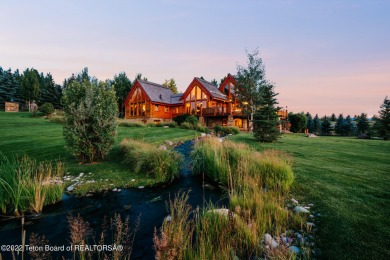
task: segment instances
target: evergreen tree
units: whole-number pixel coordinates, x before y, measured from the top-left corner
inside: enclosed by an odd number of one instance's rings
[[[307,121],[307,125],[306,128],[307,128],[309,133],[313,133],[313,119],[310,113],[308,111],[306,114]]]
[[[32,101],[36,101],[40,95],[40,77],[38,72],[34,69],[29,69],[27,68],[23,73],[21,81],[21,87],[20,92],[23,99],[27,102],[29,107],[29,112],[30,110],[30,105]]]
[[[385,139],[383,140],[390,140],[390,101],[387,96],[386,97],[384,100],[383,104],[381,104],[379,114],[378,122],[379,126],[378,128],[380,136],[381,136]]]
[[[345,119],[344,121],[343,130],[342,130],[344,135],[348,135],[346,136],[352,135],[352,134],[354,131],[354,125],[350,116],[349,114]]]
[[[123,104],[128,94],[132,87],[132,83],[130,79],[127,76],[125,72],[122,72],[117,75],[115,75],[112,84],[115,90],[117,98],[118,98],[118,111],[120,111],[120,117],[124,117],[125,113],[124,107]]]
[[[318,115],[317,113],[315,117],[314,117],[312,125],[313,125],[312,128],[313,133],[316,134],[320,133],[321,128],[321,124],[320,120],[318,116]]]
[[[58,109],[61,108],[61,104],[62,90],[61,86],[55,84],[54,80],[51,74],[49,73],[45,76],[42,75],[43,77],[41,87],[41,95],[39,100],[39,104],[49,103],[53,104],[54,107]]]
[[[323,121],[321,125],[321,134],[324,135],[329,135],[331,130],[331,121],[325,116]]]
[[[138,80],[142,80],[147,81],[149,80],[145,77],[142,78],[142,73],[137,73],[135,77],[135,80],[134,81],[138,79]]]
[[[278,127],[280,123],[277,113],[280,109],[280,107],[276,106],[278,103],[275,97],[279,94],[274,92],[274,87],[271,83],[266,85],[263,85],[260,94],[261,98],[259,104],[260,108],[255,111],[254,118],[254,136],[258,141],[267,142],[272,142],[276,140],[280,135],[280,131]]]
[[[216,79],[214,79],[210,82],[215,86],[218,87],[218,83]]]
[[[335,132],[340,135],[343,135],[344,133],[344,131],[345,127],[344,129],[345,120],[343,116],[343,114],[340,114],[336,122],[335,127]]]
[[[331,122],[337,122],[335,121],[337,120],[335,115],[333,112],[330,119]]]
[[[359,116],[358,115],[356,119],[357,123],[357,129],[359,134],[366,134],[369,130],[370,127],[368,117],[367,119],[367,114],[363,113]]]
[[[21,101],[19,93],[20,85],[18,73],[19,73],[17,69],[14,73],[13,73],[11,69],[4,71],[0,66],[0,107],[4,109],[5,103],[6,102],[16,102],[20,103]]]

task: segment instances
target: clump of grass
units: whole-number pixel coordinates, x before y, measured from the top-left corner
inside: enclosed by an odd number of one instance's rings
[[[252,177],[260,188],[264,188],[277,190],[288,191],[294,180],[293,172],[291,168],[291,164],[289,160],[276,152],[267,152],[261,153],[251,149],[248,145],[241,143],[235,143],[228,141],[221,142],[215,138],[209,138],[201,140],[196,144],[191,156],[193,160],[193,170],[194,174],[205,174],[213,179],[226,185],[230,191],[234,191],[235,187],[242,187],[241,183],[245,177]]]
[[[19,158],[15,158],[11,162],[7,157],[0,154],[0,185],[3,189],[0,189],[0,208],[3,214],[6,214],[9,209],[12,209],[14,214],[18,216],[27,211],[34,213],[40,213],[45,205],[52,204],[61,200],[64,188],[61,179],[63,172],[63,165],[60,161],[54,164],[50,162],[42,162],[38,163],[34,160],[26,156]]]
[[[64,116],[53,115],[49,117],[49,121],[55,123],[64,124],[65,122]]]
[[[188,199],[188,193],[180,193],[175,196],[174,200],[169,202],[170,219],[165,219],[158,233],[156,229],[155,230],[153,240],[156,253],[156,259],[183,259],[185,253],[191,246],[193,230],[193,221],[189,219],[191,208],[187,203]]]
[[[198,214],[195,223],[195,246],[187,251],[188,258],[195,259],[231,259],[237,257],[247,259],[261,257],[272,258],[276,259],[293,257],[284,245],[280,245],[276,248],[267,248],[262,242],[266,232],[276,238],[292,225],[299,225],[300,221],[284,207],[284,196],[288,191],[294,179],[290,161],[285,157],[274,151],[270,151],[262,153],[255,151],[245,144],[226,141],[221,142],[215,138],[208,138],[198,142],[191,156],[193,160],[193,170],[195,174],[204,174],[225,185],[230,199],[230,210],[228,216],[221,214]]]
[[[151,144],[131,139],[124,139],[121,143],[121,148],[124,155],[124,159],[123,163],[136,173],[144,173],[145,175],[153,177],[157,180],[163,182],[170,182],[180,175],[179,174],[181,157],[177,152],[169,149],[161,149]]]

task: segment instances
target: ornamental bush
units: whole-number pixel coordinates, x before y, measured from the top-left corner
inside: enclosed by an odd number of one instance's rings
[[[54,106],[50,103],[46,103],[42,104],[39,108],[39,111],[43,113],[47,116],[49,117],[55,110]]]
[[[67,87],[64,91],[62,100],[64,111],[64,116],[65,122],[63,132],[66,143],[74,156],[81,162],[92,162],[105,159],[111,148],[114,143],[117,132],[117,123],[116,116],[118,111],[115,92],[114,88],[109,86],[104,82],[91,81],[87,80],[78,81],[74,80]]]

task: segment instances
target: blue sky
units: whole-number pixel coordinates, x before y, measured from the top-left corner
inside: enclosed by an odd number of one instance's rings
[[[2,26],[0,38],[0,67],[24,70],[28,67],[34,67],[40,71],[51,72],[57,82],[61,83],[63,79],[87,66],[91,74],[103,80],[124,70],[132,80],[139,71],[151,81],[161,83],[166,79],[173,78],[177,81],[179,89],[184,91],[194,76],[203,76],[210,81],[214,78],[219,80],[228,73],[235,74],[237,64],[246,65],[245,49],[251,51],[258,47],[267,71],[267,78],[276,84],[280,104],[295,112],[308,111],[322,115],[334,113],[355,114],[366,112],[371,116],[377,112],[386,95],[390,96],[390,7],[390,1],[185,1],[172,0],[158,1],[0,1],[0,22]]]

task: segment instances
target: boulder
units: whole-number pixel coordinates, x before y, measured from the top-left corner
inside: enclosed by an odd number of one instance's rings
[[[274,249],[278,247],[278,244],[276,240],[272,238],[273,237],[269,234],[267,232],[264,236],[264,243],[270,247],[270,248]]]
[[[310,212],[306,209],[305,208],[300,206],[296,206],[294,209],[294,212],[297,213],[304,213],[309,214]]]
[[[164,145],[162,145],[158,148],[161,150],[167,150],[167,147]]]
[[[290,246],[288,249],[292,252],[298,255],[299,253],[300,255],[300,249],[298,247],[294,246]]]
[[[175,144],[171,141],[166,141],[165,143],[170,146],[173,146]]]
[[[72,192],[74,190],[74,186],[69,186],[68,188],[67,186],[67,191],[70,192]]]
[[[295,204],[299,204],[299,202],[294,198],[292,198],[291,201]]]

